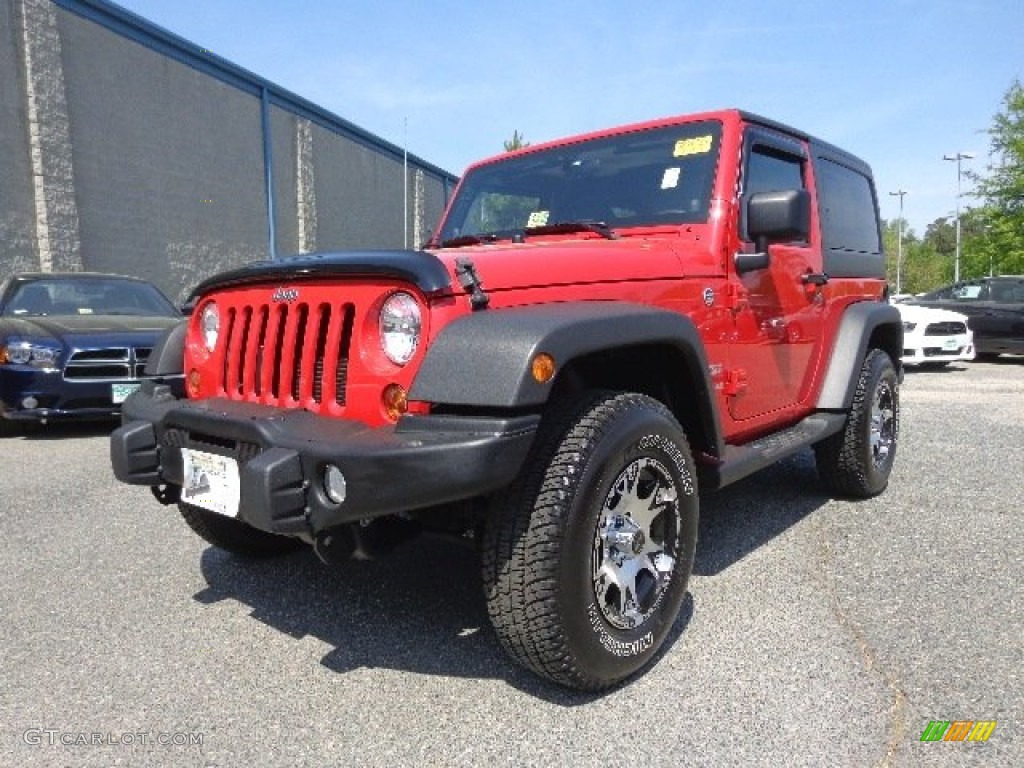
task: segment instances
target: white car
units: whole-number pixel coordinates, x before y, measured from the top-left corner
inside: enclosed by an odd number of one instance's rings
[[[895,303],[903,321],[904,335],[902,363],[941,366],[954,361],[969,361],[975,358],[975,351],[973,333],[969,328],[967,316],[956,312],[904,303]]]

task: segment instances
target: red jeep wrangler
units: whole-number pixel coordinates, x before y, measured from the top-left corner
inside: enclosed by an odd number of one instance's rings
[[[177,503],[186,523],[211,544],[245,556],[273,555],[305,542],[327,561],[371,547],[398,529],[421,527],[478,534],[488,610],[500,642],[516,661],[561,684],[589,691],[607,687],[641,669],[656,653],[679,612],[694,561],[699,491],[722,487],[805,447],[813,447],[822,481],[837,494],[866,498],[886,488],[898,441],[901,320],[885,300],[884,260],[871,170],[858,158],[798,131],[744,112],[729,110],[649,122],[534,146],[475,164],[464,175],[435,235],[423,250],[312,254],[250,265],[206,280],[192,293],[193,314],[151,354],[148,382],[123,405],[123,424],[111,437],[112,464],[120,481],[151,486],[162,503]]]

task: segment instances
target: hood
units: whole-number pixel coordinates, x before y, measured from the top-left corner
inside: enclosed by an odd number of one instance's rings
[[[46,335],[56,338],[60,338],[79,335],[88,336],[119,334],[150,334],[157,335],[180,322],[183,318],[173,317],[111,315],[64,315],[58,316],[6,317],[0,319],[0,325],[8,334],[26,337]]]
[[[961,313],[948,310],[909,304],[895,304],[899,311],[902,319],[906,321],[918,323],[941,322],[946,322],[950,321],[967,323],[968,317]]]
[[[666,238],[647,239],[626,237],[617,240],[581,239],[567,239],[555,241],[529,240],[524,243],[506,243],[447,249],[434,252],[454,276],[457,261],[467,259],[472,263],[485,291],[489,293],[521,288],[677,278],[682,274],[683,262],[679,252],[680,242]]]

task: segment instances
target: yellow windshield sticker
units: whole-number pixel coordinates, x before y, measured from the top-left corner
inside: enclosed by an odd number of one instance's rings
[[[673,156],[678,157],[707,153],[711,150],[713,143],[713,135],[706,135],[704,136],[696,137],[678,140],[674,145]]]
[[[678,186],[681,171],[681,167],[670,167],[665,169],[661,182],[661,189],[672,189]]]
[[[546,210],[542,210],[540,211],[534,211],[529,214],[528,220],[526,226],[527,228],[540,227],[546,225],[550,216],[550,212]]]

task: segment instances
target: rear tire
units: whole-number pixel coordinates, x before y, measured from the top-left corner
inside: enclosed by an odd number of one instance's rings
[[[179,501],[178,505],[181,515],[192,530],[211,545],[243,557],[252,558],[266,558],[281,555],[295,550],[303,545],[300,540],[263,531],[232,518]]]
[[[899,404],[898,377],[890,355],[879,349],[871,349],[865,358],[860,372],[852,406],[843,430],[815,446],[816,464],[821,480],[830,491],[851,497],[868,498],[879,494],[886,488],[895,458],[899,432]]]
[[[647,665],[663,643],[678,614],[694,562],[698,512],[696,474],[685,434],[662,403],[640,394],[593,392],[553,406],[541,425],[531,457],[509,492],[498,496],[483,532],[483,576],[489,614],[503,648],[520,664],[553,681],[578,690],[598,691],[625,679]]]

